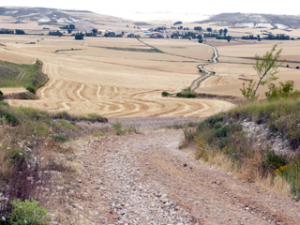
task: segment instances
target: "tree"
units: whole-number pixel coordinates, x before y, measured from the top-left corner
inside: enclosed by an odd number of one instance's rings
[[[228,31],[226,27],[223,31],[224,35],[225,37]]]
[[[55,31],[49,31],[48,35],[55,36],[59,36],[59,37],[63,36],[63,32],[62,34],[59,30]]]
[[[223,30],[221,28],[219,31],[220,36],[222,36]]]
[[[7,29],[3,28],[0,29],[0,34],[14,34],[14,30]]]
[[[203,43],[203,39],[201,38],[199,38],[198,41],[199,43]]]
[[[25,33],[25,31],[24,30],[16,29],[15,32],[15,34],[22,35],[26,34]]]
[[[212,32],[212,28],[208,27],[207,30],[208,32]]]
[[[231,36],[228,36],[227,39],[228,42],[230,42],[232,38]]]
[[[81,33],[76,33],[75,36],[75,40],[83,40],[84,39],[84,35],[81,31]]]
[[[75,29],[75,25],[71,24],[72,25],[66,25],[59,28],[63,29],[71,29],[71,30]],[[45,28],[44,27],[44,29],[45,29]],[[49,28],[48,27],[48,29],[49,29]]]
[[[254,99],[256,95],[256,93],[260,85],[264,85],[267,83],[278,79],[278,77],[275,77],[275,74],[278,73],[278,67],[282,65],[285,61],[284,59],[281,63],[277,62],[280,57],[280,55],[282,51],[282,49],[281,49],[276,52],[276,50],[277,44],[275,44],[271,50],[270,52],[266,52],[264,56],[260,59],[260,58],[256,53],[255,57],[256,63],[253,67],[256,71],[259,77],[259,81],[258,82],[255,90],[253,94]]]
[[[2,101],[4,99],[3,94],[2,90],[1,92],[0,90],[0,101]]]
[[[98,29],[92,29],[93,36],[97,36],[98,32]]]
[[[33,86],[29,86],[25,89],[34,94],[36,94],[36,92],[35,88],[31,87]]]
[[[72,33],[72,29],[68,29],[68,33],[71,34]]]

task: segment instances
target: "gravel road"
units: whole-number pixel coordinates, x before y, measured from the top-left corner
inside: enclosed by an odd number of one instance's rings
[[[252,183],[247,183],[234,177],[221,169],[213,168],[194,159],[186,152],[178,149],[178,145],[183,138],[183,132],[179,130],[159,130],[121,136],[110,136],[87,139],[70,143],[76,151],[77,159],[76,165],[80,170],[78,182],[86,199],[75,206],[77,214],[76,224],[175,224],[262,224],[299,224],[300,218],[300,203],[287,199],[263,189]]]

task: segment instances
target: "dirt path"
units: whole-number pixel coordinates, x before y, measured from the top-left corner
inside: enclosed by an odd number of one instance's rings
[[[207,165],[195,160],[184,151],[178,150],[178,146],[183,137],[183,132],[179,130],[159,130],[144,133],[121,136],[102,137],[78,141],[71,144],[77,151],[77,159],[76,166],[81,172],[78,178],[78,182],[86,199],[85,201],[78,199],[71,210],[75,211],[77,220],[75,224],[187,224],[299,224],[300,218],[300,204],[294,201],[286,199],[265,190],[253,184],[239,180],[219,169],[211,168]]]
[[[206,74],[193,81],[192,86],[191,84],[191,89],[193,90],[197,89],[200,85],[201,82],[210,76],[211,73],[212,72],[204,68],[205,65],[201,65],[197,67],[201,70],[205,72]],[[219,57],[217,49],[214,46],[207,44],[206,45],[210,46],[213,50],[214,51],[213,62],[207,65],[216,64],[218,62],[217,59]]]

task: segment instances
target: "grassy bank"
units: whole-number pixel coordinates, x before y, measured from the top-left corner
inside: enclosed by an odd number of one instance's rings
[[[298,200],[300,196],[300,159],[298,151],[300,144],[300,117],[299,113],[300,107],[300,100],[294,99],[283,99],[278,101],[254,103],[239,106],[226,113],[216,115],[208,118],[204,121],[197,125],[197,129],[190,131],[186,128],[185,132],[186,142],[194,143],[197,149],[195,157],[203,160],[213,165],[219,166],[236,173],[243,178],[251,182],[260,182],[266,187],[293,197]],[[287,141],[290,148],[295,150],[292,154],[280,155],[276,154],[269,145],[253,145],[258,140],[250,140],[243,128],[242,123],[245,121],[251,121],[257,124],[264,124],[268,129],[268,133],[265,138],[268,139],[275,136],[280,137]]]
[[[55,185],[51,180],[52,174],[62,174],[62,179],[70,179],[74,176],[74,170],[66,162],[73,159],[70,155],[73,154],[73,149],[62,147],[61,143],[70,140],[101,131],[96,127],[90,128],[87,124],[97,122],[106,123],[107,119],[95,114],[91,114],[87,116],[74,116],[64,112],[50,114],[50,113],[29,108],[21,108],[9,107],[7,103],[0,101],[0,200],[0,224],[10,224],[9,219],[13,208],[11,204],[12,200],[19,199],[23,201],[27,199],[34,199],[40,201],[41,206],[49,206],[49,199],[52,195],[50,194]],[[82,120],[86,122],[84,126],[80,123]],[[35,225],[41,223],[31,223]]]
[[[35,64],[31,65],[21,65],[13,63],[8,62],[0,61],[0,87],[24,87],[26,88],[30,86],[36,89],[37,89],[42,86],[48,81],[48,77],[42,72],[42,68],[43,64],[41,61],[37,60]]]

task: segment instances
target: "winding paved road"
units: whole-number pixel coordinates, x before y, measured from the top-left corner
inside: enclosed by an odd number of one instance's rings
[[[206,75],[200,76],[198,79],[194,80],[191,86],[191,89],[194,90],[199,87],[200,83],[204,80],[209,77],[212,71],[210,71],[204,68],[205,65],[199,65],[198,68],[206,73]],[[213,62],[209,64],[206,65],[215,64],[218,62],[217,59],[219,57],[217,49],[213,46],[208,44],[205,44],[211,47],[213,49],[214,53]]]

